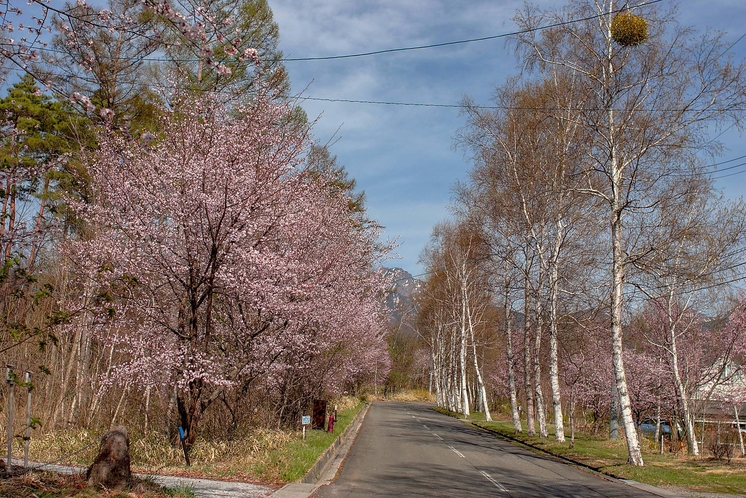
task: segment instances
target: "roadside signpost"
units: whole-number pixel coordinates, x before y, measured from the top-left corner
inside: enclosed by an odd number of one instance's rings
[[[310,415],[305,415],[303,416],[302,417],[302,422],[303,438],[305,441],[306,433],[306,426],[311,424],[311,419]]]

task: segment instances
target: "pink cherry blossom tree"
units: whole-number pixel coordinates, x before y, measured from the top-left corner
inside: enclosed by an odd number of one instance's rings
[[[310,175],[301,167],[309,142],[308,129],[289,119],[290,106],[273,104],[270,96],[260,95],[249,104],[229,109],[210,98],[189,99],[165,115],[161,134],[134,139],[111,132],[100,135],[99,149],[87,163],[92,190],[91,203],[72,202],[73,208],[89,229],[89,236],[68,244],[66,252],[87,312],[78,314],[77,326],[86,326],[116,349],[118,362],[110,381],[133,381],[145,386],[167,385],[174,390],[181,426],[186,430],[186,449],[193,445],[203,413],[226,391],[247,386],[259,377],[280,381],[290,371],[347,345],[347,351],[339,352],[330,369],[354,377],[384,345],[375,335],[382,328],[378,304],[382,278],[375,269],[382,255],[375,231],[363,224],[348,210],[348,197],[328,188],[318,174]]]
[[[638,358],[640,374],[647,375],[656,368],[656,362],[663,367],[662,374],[670,388],[660,392],[670,405],[670,410],[678,413],[685,431],[690,454],[699,455],[694,423],[697,403],[707,402],[715,392],[720,392],[723,385],[730,381],[737,370],[729,367],[738,362],[744,351],[744,329],[739,324],[739,309],[734,310],[726,324],[715,322],[708,324],[700,313],[672,298],[650,299],[630,328],[632,338],[648,351]],[[644,398],[641,391],[640,402]],[[646,356],[649,360],[643,361]]]
[[[167,81],[173,69],[183,76],[192,74],[192,88],[231,93],[233,99],[254,90],[254,79],[259,78],[283,91],[288,89],[287,77],[276,49],[277,27],[266,3],[249,0],[230,0],[222,2],[207,0],[127,0],[51,2],[47,0],[29,0],[25,2],[5,2],[0,9],[0,81],[10,71],[30,74],[46,88],[66,97],[78,110],[95,118],[108,109],[116,110],[114,117],[125,127],[132,118],[142,120],[152,109],[142,101],[159,100],[151,78],[148,82],[144,75],[163,68],[158,82],[170,88]],[[144,61],[157,50],[163,61]]]
[[[606,418],[609,413],[609,393],[613,380],[611,365],[608,363],[609,349],[606,341],[604,321],[593,317],[578,317],[578,326],[571,327],[561,345],[560,364],[566,391],[569,399],[569,415],[572,445],[574,442],[576,408],[591,411],[596,422]]]
[[[715,337],[714,345],[719,347],[720,356],[704,371],[708,375],[696,394],[705,404],[709,401],[718,403],[724,413],[732,413],[734,418],[742,456],[746,455],[743,433],[740,429],[743,425],[743,408],[746,403],[746,295],[741,294],[734,308],[729,315],[727,321]]]

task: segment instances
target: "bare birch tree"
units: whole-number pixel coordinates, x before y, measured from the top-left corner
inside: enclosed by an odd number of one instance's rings
[[[541,437],[547,437],[541,376],[541,348],[547,327],[549,334],[549,373],[557,441],[565,441],[564,433],[558,352],[561,286],[568,281],[568,274],[560,269],[565,263],[569,237],[591,219],[588,215],[589,202],[577,199],[575,192],[581,177],[583,140],[575,111],[575,81],[559,72],[542,81],[521,83],[513,79],[498,90],[495,100],[498,110],[486,111],[465,102],[470,124],[462,137],[463,144],[474,151],[476,165],[472,177],[477,190],[504,191],[503,196],[483,201],[501,203],[502,224],[517,224],[517,231],[523,234],[526,256],[523,260],[525,337],[531,336],[534,351],[524,350],[525,369],[532,371],[534,392]],[[507,219],[508,215],[514,216],[513,222]],[[529,414],[529,433],[532,425]]]
[[[645,34],[633,43],[627,43],[613,32],[612,25],[618,10],[627,5],[609,0],[575,0],[564,9],[544,11],[528,7],[515,18],[525,32],[517,46],[528,67],[543,73],[560,68],[578,76],[579,91],[584,95],[581,124],[589,132],[588,165],[585,176],[586,184],[582,191],[603,201],[608,218],[611,248],[611,333],[613,369],[631,465],[644,465],[632,415],[623,360],[623,303],[627,269],[635,255],[627,230],[632,214],[641,214],[655,210],[659,201],[667,195],[669,179],[680,169],[682,159],[706,152],[717,152],[717,142],[709,139],[710,127],[729,120],[739,121],[746,98],[744,87],[744,64],[733,65],[721,35],[706,33],[702,36],[675,23],[670,14],[661,15],[652,4],[635,9],[634,14],[646,21]],[[539,32],[533,28],[546,23],[556,23],[556,27]]]
[[[430,329],[430,341],[433,370],[436,374],[436,394],[439,402],[465,415],[469,415],[471,410],[470,381],[470,372],[474,373],[476,405],[484,411],[487,420],[491,420],[485,380],[483,373],[484,365],[480,365],[480,355],[482,331],[487,327],[484,317],[491,301],[481,264],[487,258],[481,253],[483,245],[476,233],[463,221],[459,223],[441,223],[435,228],[431,241],[422,258],[429,270],[430,276],[427,282],[420,313],[420,325]],[[450,358],[444,357],[444,352],[450,350]]]

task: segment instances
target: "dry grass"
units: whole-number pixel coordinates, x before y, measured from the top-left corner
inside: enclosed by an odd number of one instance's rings
[[[353,409],[359,405],[360,399],[356,397],[348,396],[344,396],[337,400],[333,400],[330,402],[330,406],[337,406],[337,411],[347,411]]]
[[[376,396],[370,393],[365,396],[365,400],[370,401],[392,401],[415,402],[434,402],[434,398],[426,389],[412,389],[408,390],[402,390],[386,396],[380,394]]]
[[[274,486],[296,478],[298,474],[302,475],[343,428],[343,423],[350,420],[362,404],[357,397],[344,397],[330,402],[331,407],[337,406],[340,418],[334,435],[313,431],[313,437],[302,443],[300,431],[259,428],[248,428],[230,439],[198,438],[190,452],[192,467],[185,467],[183,451],[178,438],[170,439],[163,433],[150,432],[146,434],[140,434],[135,431],[130,431],[130,448],[132,471],[138,473],[221,479],[257,483]],[[48,433],[31,441],[30,456],[34,461],[86,467],[92,463],[97,453],[101,435],[106,431],[74,430],[66,430]],[[315,438],[320,438],[308,452],[314,455],[295,458],[294,454],[302,451]]]
[[[419,402],[421,401],[430,402],[435,400],[433,398],[427,390],[410,390],[406,391],[399,392],[388,398],[395,401],[404,401]]]
[[[190,453],[191,460],[200,464],[227,462],[240,466],[252,464],[255,460],[268,452],[283,446],[293,439],[293,433],[288,431],[257,428],[248,431],[231,441],[197,439]],[[30,452],[34,460],[45,462],[56,462],[87,467],[95,458],[102,432],[83,430],[72,431],[68,430],[48,433],[40,438],[32,440]],[[178,441],[171,441],[162,433],[151,432],[144,435],[135,433],[131,434],[131,459],[133,468],[146,473],[152,473],[167,468],[179,468],[184,466],[184,455]]]

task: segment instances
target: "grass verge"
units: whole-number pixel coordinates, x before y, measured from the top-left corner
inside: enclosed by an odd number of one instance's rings
[[[550,438],[543,439],[538,436],[528,436],[525,432],[516,434],[511,420],[498,420],[486,422],[482,413],[473,413],[468,419],[473,425],[487,430],[499,436],[522,443],[534,449],[567,459],[602,473],[616,478],[627,479],[674,490],[684,490],[699,493],[713,493],[734,494],[743,493],[746,488],[746,458],[734,458],[729,462],[703,457],[689,457],[684,452],[659,454],[659,449],[652,440],[642,437],[642,448],[645,467],[635,467],[627,465],[627,452],[626,443],[622,440],[614,441],[589,434],[576,432],[574,447],[570,448],[569,436],[566,442],[560,443],[554,440],[554,425],[548,425]],[[443,409],[435,409],[439,412],[460,418],[466,418]]]
[[[269,482],[286,483],[300,480],[308,471],[322,454],[351,422],[364,405],[362,402],[351,408],[338,412],[338,419],[334,426],[334,434],[319,430],[311,430],[306,432],[306,439],[296,438],[283,447],[268,452],[267,457],[254,466],[254,473]]]

